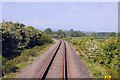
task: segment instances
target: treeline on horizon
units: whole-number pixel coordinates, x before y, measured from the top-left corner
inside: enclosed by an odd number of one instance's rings
[[[2,21],[4,22],[0,23],[1,27],[0,28],[0,33],[2,34],[2,38],[1,39],[3,40],[0,40],[2,43],[2,53],[3,57],[10,59],[16,57],[14,56],[20,55],[21,50],[31,48],[37,45],[43,45],[47,43],[51,43],[53,41],[50,39],[54,38],[58,38],[73,37],[79,37],[90,36],[99,38],[100,36],[100,38],[109,37],[116,37],[118,34],[114,32],[106,32],[92,33],[79,31],[75,31],[72,29],[71,29],[68,31],[64,31],[60,29],[57,31],[53,31],[49,28],[47,28],[47,29],[43,31],[36,29],[31,26],[26,26],[22,23],[15,22],[9,21]]]
[[[116,37],[120,36],[120,33],[112,32],[86,32],[80,31],[76,31],[72,29],[68,30],[69,31],[64,31],[60,29],[57,31],[53,31],[49,28],[48,28],[44,30],[44,32],[50,35],[54,38],[58,38],[71,37],[86,37],[84,36],[89,37],[102,38],[112,37]]]

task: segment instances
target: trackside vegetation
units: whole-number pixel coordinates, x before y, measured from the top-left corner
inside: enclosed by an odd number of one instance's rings
[[[0,54],[0,61],[2,61],[2,65],[0,62],[0,64],[2,67],[2,74],[3,78],[10,78],[14,77],[14,75],[26,66],[26,65],[31,64],[35,57],[39,56],[40,55],[49,48],[51,43],[52,43],[52,38],[63,39],[64,39],[71,43],[71,44],[79,53],[79,55],[82,60],[87,66],[89,70],[93,77],[100,78],[104,78],[104,76],[109,75],[113,78],[120,78],[120,37],[120,33],[110,32],[91,32],[75,31],[72,29],[71,29],[67,31],[63,31],[60,29],[56,31],[53,31],[49,28],[48,28],[43,31],[36,29],[35,28],[31,26],[27,26],[22,23],[9,21],[4,21],[0,23],[0,37],[3,36],[0,39],[0,44],[2,44],[2,47],[0,47],[0,53],[2,52],[2,55]],[[1,72],[1,67],[0,70]],[[118,37],[119,35],[119,39]]]
[[[31,62],[28,61],[32,61],[34,57],[41,53],[41,51],[42,51],[48,46],[49,46],[50,43],[52,43],[52,40],[50,36],[42,31],[39,30],[34,28],[31,26],[25,26],[24,24],[16,22],[8,21],[2,21],[4,22],[0,23],[1,26],[0,29],[2,36],[2,72],[3,76],[6,75],[11,74],[9,73],[14,73],[27,64]]]
[[[105,75],[109,75],[113,78],[117,78],[119,77],[120,69],[120,50],[119,45],[120,47],[120,41],[119,43],[118,37],[101,38],[87,37],[80,37],[74,38],[76,37],[69,37],[71,38],[67,38],[65,39],[72,43],[72,46],[73,44],[78,52],[79,50],[80,56],[80,58],[83,59],[83,60],[90,70],[90,71],[94,77],[100,78],[104,78]]]

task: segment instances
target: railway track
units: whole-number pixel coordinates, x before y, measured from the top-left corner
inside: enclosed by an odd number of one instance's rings
[[[72,78],[89,78],[91,77],[86,67],[82,61],[80,59],[78,55],[77,56],[75,50],[73,50],[67,41],[60,40],[56,40],[56,43],[52,46],[42,55],[36,59],[33,63],[33,64],[30,65],[24,69],[23,70],[17,77],[18,78],[36,78],[38,80],[44,80],[49,78],[54,79],[59,79],[66,80]]]
[[[62,70],[61,70],[57,73],[62,73],[62,77],[59,78],[64,78],[62,79],[67,80],[67,62],[66,49],[66,45],[65,41],[61,40],[58,41],[60,42],[54,54],[51,59],[46,66],[42,74],[41,76],[40,74],[40,79],[38,80],[45,80],[46,79],[48,74],[49,74],[49,72],[53,70],[53,69],[50,68],[54,66],[53,62],[55,62],[56,55],[57,56],[61,56],[61,58],[59,59],[61,59],[63,63],[59,65],[64,65],[62,66]],[[63,51],[64,52],[60,53],[61,49]],[[53,64],[53,65],[52,66],[52,64]],[[57,68],[57,67],[56,66],[56,68]],[[56,69],[54,69],[54,70],[55,70]]]

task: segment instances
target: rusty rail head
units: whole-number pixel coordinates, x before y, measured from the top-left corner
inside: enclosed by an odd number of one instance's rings
[[[64,68],[64,74],[63,72],[64,76],[64,80],[67,80],[67,62],[66,49],[66,45],[65,40],[64,42],[63,40],[65,49],[64,56],[64,66],[63,70]]]
[[[58,41],[60,41],[59,45],[56,50],[52,58],[46,67],[42,75],[42,77],[41,75],[39,80],[45,80],[47,74],[53,61],[61,45],[62,41],[60,40]]]

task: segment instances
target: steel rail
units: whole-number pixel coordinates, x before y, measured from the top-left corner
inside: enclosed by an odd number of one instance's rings
[[[60,40],[59,39],[60,42],[58,47],[57,48],[57,49],[54,54],[52,58],[48,64],[43,72],[42,76],[40,76],[40,80],[45,80],[47,74],[49,70],[51,65],[52,65],[54,59],[61,45],[62,41]]]
[[[66,45],[65,40],[64,42],[63,40],[65,49],[64,56],[64,80],[67,80],[67,60],[66,49]]]

